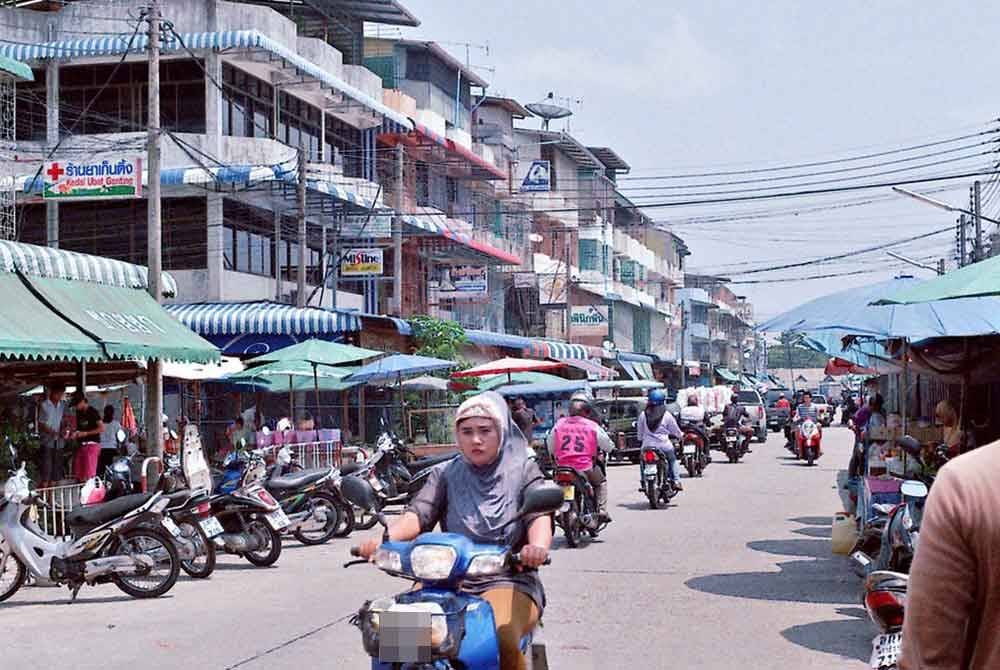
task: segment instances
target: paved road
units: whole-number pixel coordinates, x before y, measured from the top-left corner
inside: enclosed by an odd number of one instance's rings
[[[849,435],[844,428],[827,430],[824,458],[812,469],[789,459],[776,435],[737,465],[715,462],[702,480],[686,481],[686,490],[668,510],[650,510],[637,488],[637,468],[627,465],[611,469],[613,523],[596,543],[581,549],[559,547],[544,575],[549,601],[542,633],[553,670],[612,668],[783,668],[838,669],[864,668],[872,632],[857,597],[859,585],[843,558],[829,554],[830,518],[840,507],[833,479],[849,457]],[[67,605],[66,590],[28,588],[0,607],[1,652],[5,667],[30,662],[63,667],[69,659],[76,669],[135,666],[149,670],[185,667],[254,670],[326,667],[367,668],[357,631],[345,621],[366,598],[400,589],[401,583],[367,566],[343,570],[349,539],[319,548],[289,543],[276,568],[260,570],[229,556],[221,558],[218,571],[208,583],[182,579],[168,597],[152,602],[131,601],[112,586],[84,590],[77,604]]]

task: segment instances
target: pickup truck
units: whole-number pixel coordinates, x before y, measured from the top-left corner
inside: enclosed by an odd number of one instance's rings
[[[755,436],[759,442],[765,442],[767,437],[768,421],[764,403],[760,395],[756,390],[750,389],[738,390],[736,401],[745,408],[751,419],[754,430]]]
[[[824,427],[829,427],[832,423],[835,412],[835,408],[830,404],[825,396],[818,394],[812,396],[812,403],[817,406],[817,414],[820,424]]]
[[[777,408],[775,404],[780,397],[780,394],[784,393],[787,400],[791,397],[791,392],[785,389],[774,389],[766,391],[766,400],[767,427],[774,432],[782,432],[786,423],[789,421],[790,410]]]

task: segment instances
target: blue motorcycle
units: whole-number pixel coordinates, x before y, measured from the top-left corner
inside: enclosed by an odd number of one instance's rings
[[[499,648],[491,605],[481,597],[461,592],[460,587],[464,578],[503,574],[519,564],[519,557],[507,547],[475,543],[464,536],[452,533],[424,533],[411,542],[389,542],[387,536],[373,558],[376,567],[392,575],[420,583],[420,589],[366,602],[351,622],[361,630],[365,650],[372,658],[371,670],[500,670]],[[526,493],[518,517],[556,511],[564,501],[562,491],[558,486],[546,485]],[[341,491],[354,505],[367,510],[374,510],[375,494],[368,482],[356,477],[344,477]],[[521,648],[532,670],[546,670],[544,646],[533,644],[531,633],[522,640]],[[345,567],[369,562],[364,559],[347,563]],[[387,527],[385,516],[378,514],[379,522]],[[352,548],[352,555],[359,556],[357,548]]]

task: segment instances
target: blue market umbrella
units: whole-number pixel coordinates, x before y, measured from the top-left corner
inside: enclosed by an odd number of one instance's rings
[[[382,383],[396,381],[399,394],[401,412],[403,408],[403,390],[402,381],[404,377],[417,376],[436,371],[456,367],[456,362],[429,357],[407,354],[394,354],[372,362],[362,367],[344,380],[353,383]]]

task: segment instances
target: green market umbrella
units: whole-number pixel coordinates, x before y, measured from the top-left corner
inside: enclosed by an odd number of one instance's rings
[[[317,408],[319,403],[319,391],[343,391],[357,384],[344,380],[359,368],[348,366],[335,367],[331,366],[317,366],[307,362],[278,362],[255,366],[226,377],[225,381],[232,383],[245,385],[272,392],[288,390],[291,405],[292,392],[315,390],[317,397]]]
[[[873,304],[906,304],[965,298],[993,296],[1000,295],[1000,255],[969,265],[921,283],[885,297]]]

